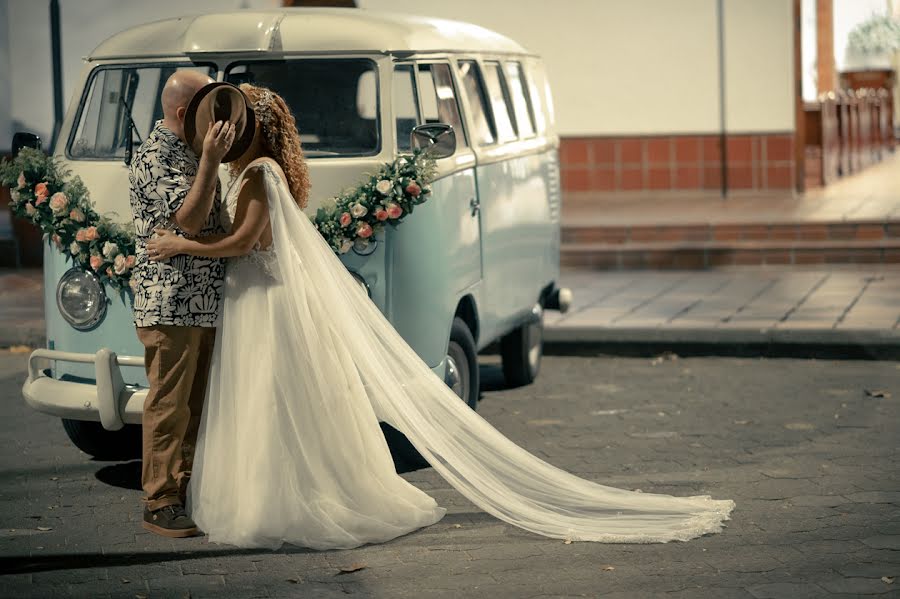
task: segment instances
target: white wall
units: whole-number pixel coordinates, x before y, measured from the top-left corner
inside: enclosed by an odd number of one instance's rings
[[[724,4],[725,30],[726,129],[735,132],[768,131],[790,131],[794,129],[794,121],[793,16],[792,3],[788,0],[726,0]]]
[[[358,0],[361,7],[423,14],[471,21],[510,36],[544,57],[555,93],[559,128],[562,135],[592,135],[718,132],[720,125],[716,0],[567,0],[563,2],[528,0],[510,1],[456,0]],[[786,131],[794,129],[792,4],[790,0],[725,0],[726,86],[727,129],[734,131]]]
[[[817,0],[802,0],[801,5],[801,54],[802,76],[802,96],[805,101],[813,101],[818,97],[817,68]]]

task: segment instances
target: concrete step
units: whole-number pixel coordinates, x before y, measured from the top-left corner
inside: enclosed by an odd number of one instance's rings
[[[561,263],[563,267],[584,268],[601,270],[654,269],[701,269],[725,266],[744,265],[882,264],[900,264],[900,238],[868,240],[781,241],[777,240],[743,241],[678,241],[634,243],[565,243],[561,249]]]
[[[746,265],[873,264],[900,263],[900,221],[834,221],[830,222],[775,223],[747,222],[692,224],[591,225],[565,224],[562,231],[561,261],[563,266],[609,270],[632,269],[701,269],[721,266]]]

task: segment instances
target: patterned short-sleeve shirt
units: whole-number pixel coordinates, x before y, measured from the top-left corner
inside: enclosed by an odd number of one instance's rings
[[[135,228],[136,260],[132,282],[134,289],[134,323],[139,327],[162,325],[212,327],[217,324],[224,280],[224,265],[221,259],[177,255],[163,262],[149,261],[146,252],[146,244],[157,227],[169,228],[181,236],[185,234],[174,224],[174,216],[184,201],[195,179],[199,164],[196,154],[159,120],[149,136],[133,155],[130,170],[130,200]],[[198,237],[224,232],[220,222],[221,190],[217,181],[212,209]]]

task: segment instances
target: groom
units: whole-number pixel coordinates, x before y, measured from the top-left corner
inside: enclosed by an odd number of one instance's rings
[[[228,122],[216,122],[205,135],[200,159],[185,142],[185,113],[194,94],[213,80],[197,71],[179,70],[166,81],[161,97],[164,118],[156,123],[150,135],[135,152],[130,167],[130,198],[135,228],[137,258],[132,281],[134,292],[134,320],[139,338],[145,348],[145,366],[150,388],[143,409],[143,448],[142,483],[144,494],[143,528],[167,537],[186,537],[198,534],[197,527],[184,510],[185,494],[190,475],[213,346],[223,283],[223,264],[221,260],[180,255],[162,263],[148,260],[146,245],[156,227],[170,228],[180,235],[203,236],[223,232],[219,220],[221,196],[217,168],[234,140],[234,126]]]

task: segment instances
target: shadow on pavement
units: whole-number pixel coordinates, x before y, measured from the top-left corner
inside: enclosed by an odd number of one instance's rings
[[[59,554],[46,555],[38,557],[28,556],[0,558],[0,572],[7,574],[20,574],[64,570],[134,566],[208,558],[256,555],[316,553],[311,549],[289,546],[276,551],[261,549],[218,549],[206,551],[114,553]]]
[[[132,490],[142,490],[141,473],[142,463],[140,459],[132,461],[105,466],[95,473],[96,479],[101,482],[115,487]]]

